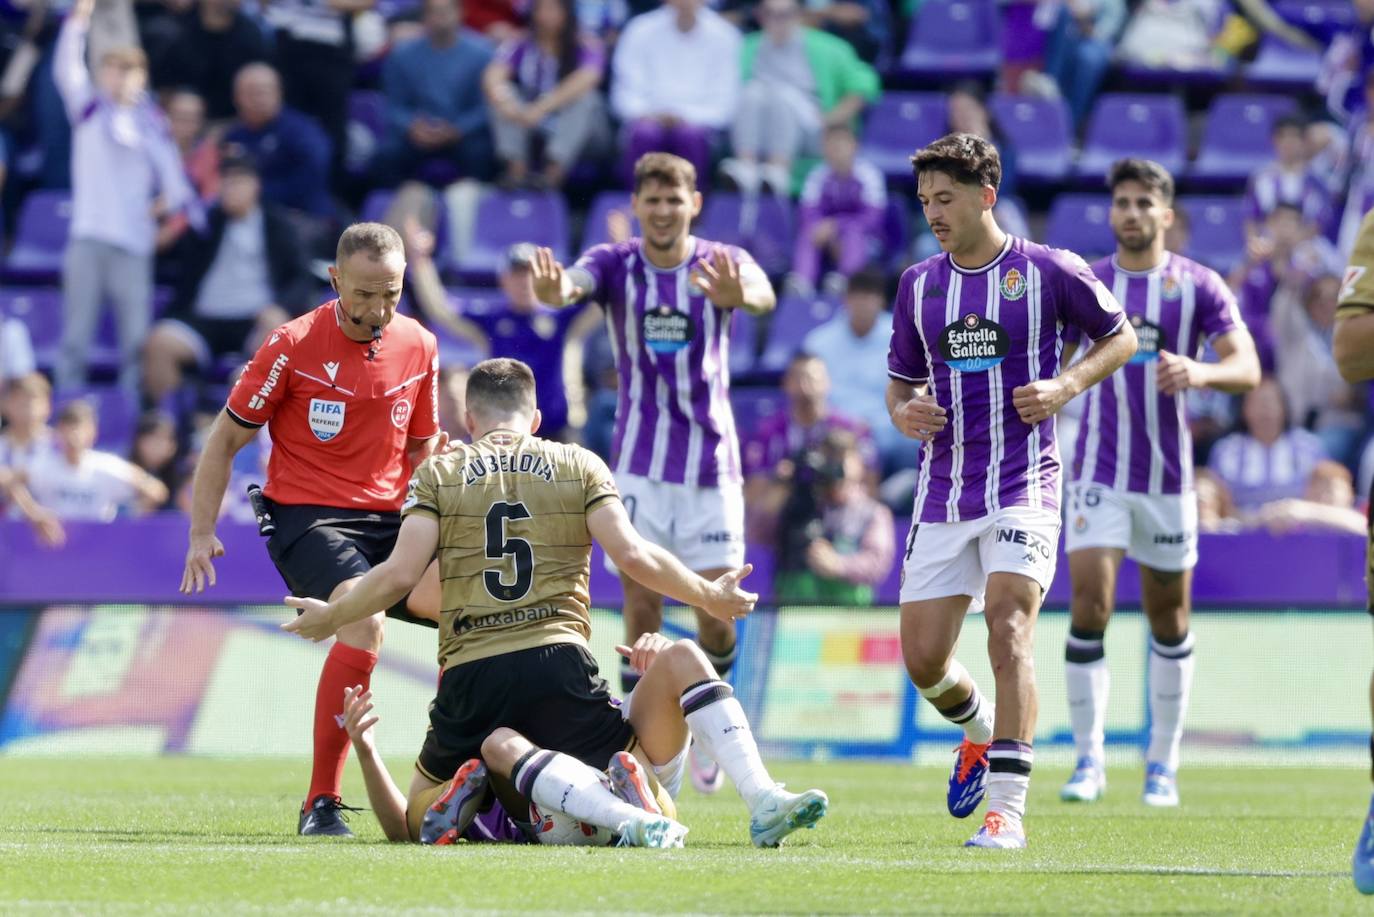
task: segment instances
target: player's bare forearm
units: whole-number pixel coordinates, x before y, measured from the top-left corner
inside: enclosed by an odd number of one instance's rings
[[[917,395],[923,387],[901,380],[889,378],[885,395],[886,405],[890,418],[899,407]]]
[[[1217,338],[1212,344],[1219,358],[1215,364],[1203,364],[1207,370],[1206,386],[1231,395],[1244,394],[1257,386],[1261,377],[1260,361],[1251,335],[1245,329],[1237,329]]]
[[[1060,374],[1059,379],[1069,387],[1073,397],[1097,384],[1125,364],[1136,351],[1138,344],[1134,329],[1127,323],[1123,323],[1120,330],[1102,339],[1096,340],[1080,361]]]
[[[411,469],[418,468],[420,464],[438,451],[440,447],[441,435],[437,435],[423,439],[412,438],[408,440],[407,456]]]
[[[743,299],[741,307],[747,312],[754,315],[763,315],[773,311],[777,303],[776,292],[764,272],[755,265],[746,265],[741,268]]]
[[[353,746],[363,773],[369,803],[388,841],[397,842],[411,842],[407,822],[407,799],[387,770],[375,746],[354,741]]]
[[[1333,340],[1333,351],[1339,372],[1346,381],[1353,383],[1374,378],[1374,311],[1338,319]]]
[[[336,625],[335,630],[368,618],[390,607],[410,592],[418,581],[419,577],[412,577],[390,558],[369,571],[352,589],[336,600],[329,603],[331,624]]]
[[[641,539],[639,544],[630,546],[621,557],[613,557],[616,566],[637,582],[660,594],[697,608],[706,606],[710,599],[710,583],[687,568],[671,553],[651,543]]]

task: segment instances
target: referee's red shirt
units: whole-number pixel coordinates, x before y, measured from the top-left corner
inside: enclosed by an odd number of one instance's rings
[[[257,352],[230,393],[226,407],[233,419],[248,427],[267,425],[273,443],[264,493],[279,504],[306,504],[373,511],[399,511],[412,470],[406,455],[408,438],[425,439],[439,433],[437,394],[437,344],[434,336],[411,318],[396,314],[376,345],[373,358],[368,360],[370,345],[350,340],[343,332],[334,300],[276,329]]]

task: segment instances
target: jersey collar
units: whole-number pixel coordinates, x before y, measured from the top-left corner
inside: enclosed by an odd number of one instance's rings
[[[1121,267],[1115,252],[1111,257],[1110,262],[1113,270],[1130,277],[1146,277],[1164,271],[1172,261],[1172,253],[1166,250],[1160,263],[1151,268],[1144,270],[1131,270]]]
[[[946,256],[950,265],[953,270],[965,275],[975,275],[985,273],[1001,262],[1011,250],[1014,238],[1010,233],[1006,233],[1005,241],[1001,250],[992,260],[977,268],[963,268],[956,263],[951,255]]]

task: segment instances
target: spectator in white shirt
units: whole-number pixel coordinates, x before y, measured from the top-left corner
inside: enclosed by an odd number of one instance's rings
[[[0,435],[0,492],[6,505],[9,518],[30,520],[44,544],[56,547],[65,541],[65,534],[54,513],[37,506],[25,485],[29,471],[37,464],[50,460],[53,453],[52,432],[48,424],[52,408],[52,392],[47,378],[39,373],[34,372],[5,381],[0,402],[0,418],[5,423]]]
[[[888,473],[898,467],[914,467],[917,442],[904,437],[896,431],[886,411],[884,394],[887,385],[886,356],[892,331],[891,321],[878,321],[885,311],[886,279],[881,270],[867,267],[849,278],[842,312],[807,335],[803,341],[802,350],[818,357],[824,362],[832,380],[831,401],[865,423],[875,438],[884,471]]]
[[[48,460],[34,465],[27,475],[27,488],[39,506],[51,511],[61,520],[109,522],[126,509],[140,514],[161,505],[168,500],[168,488],[155,477],[121,457],[93,449],[97,430],[95,412],[88,402],[77,400],[64,405],[58,413],[55,429],[55,447]]]
[[[645,153],[658,151],[674,153],[692,162],[700,176],[710,175],[710,158],[717,136],[732,123],[739,100],[741,35],[735,26],[707,7],[702,0],[667,0],[661,8],[631,19],[622,33],[613,56],[612,107],[627,128],[625,176],[632,174],[633,164]]]
[[[72,126],[72,224],[63,266],[64,313],[61,352],[56,371],[59,388],[85,384],[87,355],[105,297],[116,307],[122,384],[130,391],[137,389],[138,353],[152,316],[153,255],[159,217],[194,204],[194,195],[162,113],[145,91],[148,73],[145,54],[136,47],[107,48],[98,66],[98,86],[93,83],[84,58],[93,0],[79,0],[60,29],[52,71]]]

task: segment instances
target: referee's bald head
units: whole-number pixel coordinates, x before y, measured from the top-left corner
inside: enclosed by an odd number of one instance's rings
[[[366,254],[370,260],[381,261],[395,255],[404,260],[404,245],[400,235],[395,229],[385,224],[376,222],[360,222],[348,226],[341,235],[336,248],[336,265],[341,267],[355,254],[361,252]]]

